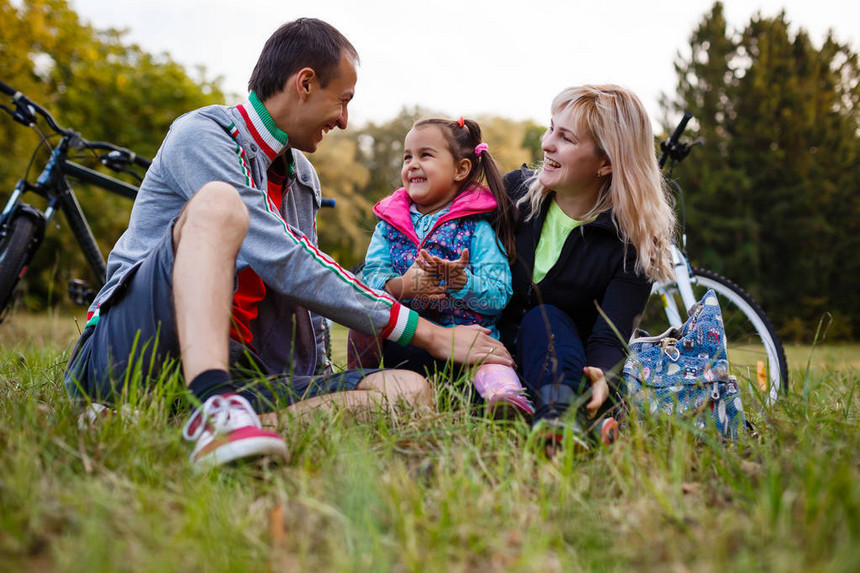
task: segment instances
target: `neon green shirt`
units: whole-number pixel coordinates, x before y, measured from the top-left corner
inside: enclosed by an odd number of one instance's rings
[[[546,216],[536,250],[533,274],[533,283],[539,283],[546,275],[559,258],[562,248],[570,232],[584,223],[579,220],[573,219],[566,215],[553,199]]]

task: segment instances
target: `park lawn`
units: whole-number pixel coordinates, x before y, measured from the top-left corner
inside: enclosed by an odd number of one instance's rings
[[[682,424],[630,425],[620,443],[585,456],[566,451],[549,462],[542,456],[524,423],[494,423],[470,412],[469,386],[437,385],[438,409],[433,412],[376,412],[365,418],[343,411],[325,412],[313,419],[288,421],[281,429],[289,447],[290,461],[277,467],[241,466],[198,475],[186,463],[190,448],[180,437],[187,412],[172,409],[183,392],[177,379],[167,380],[156,393],[130,396],[134,416],[115,416],[84,432],[77,428],[77,413],[62,388],[62,369],[75,329],[72,317],[55,312],[50,316],[12,317],[0,330],[0,571],[646,571],[860,571],[860,376],[857,366],[860,346],[816,347],[808,370],[810,347],[789,348],[792,383],[789,394],[768,411],[751,413],[760,436],[728,446],[709,433],[700,438]],[[340,328],[335,331],[335,360],[345,338]]]

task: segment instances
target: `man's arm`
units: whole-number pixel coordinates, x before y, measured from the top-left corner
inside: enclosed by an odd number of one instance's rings
[[[368,333],[375,332],[400,343],[409,343],[417,318],[412,311],[403,307],[391,296],[370,288],[341,267],[329,256],[320,250],[301,231],[286,223],[270,200],[265,190],[259,189],[249,166],[253,166],[246,153],[223,127],[211,119],[195,117],[172,131],[169,149],[161,149],[172,154],[171,186],[179,193],[190,196],[209,181],[224,181],[235,188],[249,211],[250,226],[238,256],[237,265],[239,269],[249,265],[268,287],[287,296],[296,303],[315,313],[328,317],[351,328]]]

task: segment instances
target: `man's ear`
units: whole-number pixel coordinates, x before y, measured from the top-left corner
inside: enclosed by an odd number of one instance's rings
[[[310,94],[315,85],[317,78],[315,71],[311,68],[307,67],[296,72],[293,82],[297,95],[302,99],[306,99]]]
[[[460,160],[457,164],[455,174],[455,180],[459,182],[467,178],[472,167],[472,162],[468,159],[465,158]]]

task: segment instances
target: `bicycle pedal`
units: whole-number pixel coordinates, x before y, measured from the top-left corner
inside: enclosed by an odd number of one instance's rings
[[[89,306],[94,299],[95,293],[87,282],[81,279],[71,279],[68,284],[68,291],[70,299],[73,303],[82,306]]]

